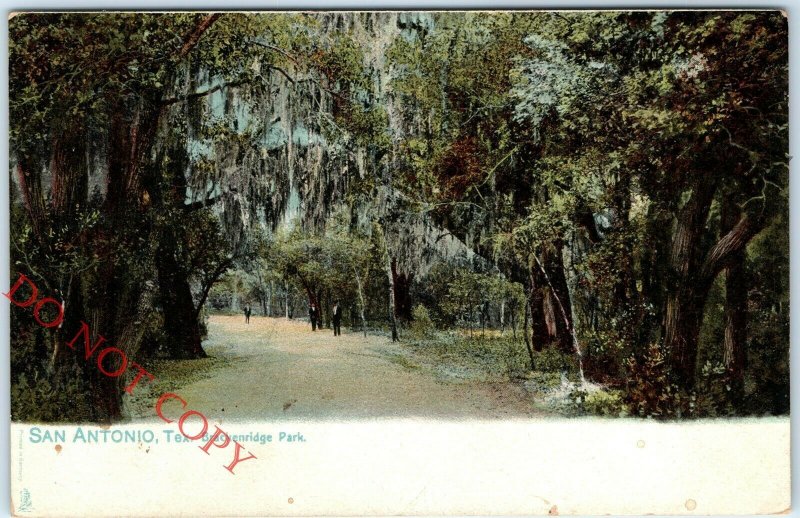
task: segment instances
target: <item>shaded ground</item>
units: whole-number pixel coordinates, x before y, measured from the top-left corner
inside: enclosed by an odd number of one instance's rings
[[[209,339],[204,345],[211,358],[192,362],[161,362],[155,365],[157,381],[150,391],[127,405],[134,419],[154,417],[153,399],[166,390],[177,392],[189,403],[189,407],[227,420],[310,419],[339,419],[389,417],[499,418],[532,416],[538,414],[522,387],[510,383],[486,381],[465,376],[443,376],[406,349],[385,337],[344,332],[341,337],[334,337],[331,330],[312,332],[308,323],[280,318],[252,317],[248,326],[242,316],[211,316],[209,324]]]

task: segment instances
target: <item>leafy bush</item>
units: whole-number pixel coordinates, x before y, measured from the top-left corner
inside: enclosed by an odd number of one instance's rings
[[[11,421],[34,422],[71,422],[76,423],[96,420],[98,416],[91,404],[92,398],[91,389],[83,377],[82,366],[74,361],[67,365],[63,365],[57,375],[44,375],[44,369],[34,371],[32,375],[21,375],[11,383]]]
[[[564,353],[556,348],[552,347],[548,347],[539,352],[534,353],[534,360],[536,371],[553,372],[559,372],[575,370],[574,359],[573,355]]]
[[[528,380],[525,385],[534,391],[541,392],[552,390],[560,386],[562,378],[560,373],[556,372],[545,372],[535,371],[530,373],[526,376]]]
[[[434,335],[435,327],[432,321],[428,310],[425,306],[418,304],[412,309],[412,321],[410,327],[410,331],[413,338],[418,339],[431,339]]]
[[[677,387],[670,382],[669,375],[669,368],[665,354],[656,343],[650,346],[642,359],[629,358],[627,364],[629,375],[625,400],[629,406],[632,414],[644,417],[670,417],[680,414],[680,398]]]
[[[702,366],[697,386],[697,395],[690,400],[690,414],[704,416],[723,416],[734,415],[736,412],[731,399],[731,392],[732,386],[729,374],[722,363],[708,361]]]
[[[628,414],[628,408],[623,398],[621,391],[600,389],[596,391],[588,392],[583,401],[583,408],[586,413],[602,416],[620,417]]]

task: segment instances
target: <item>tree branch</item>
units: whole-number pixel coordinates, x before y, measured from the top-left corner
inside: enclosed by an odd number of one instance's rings
[[[184,43],[178,54],[178,58],[184,58],[197,44],[202,36],[221,15],[223,13],[214,13],[206,16],[189,32],[184,37]]]
[[[185,212],[190,212],[204,208],[212,205],[218,202],[223,198],[221,194],[212,198],[208,198],[183,205],[182,208]]]
[[[726,265],[732,255],[744,249],[748,242],[763,229],[765,223],[763,218],[744,215],[728,233],[719,239],[709,252],[702,267],[702,274],[703,278],[713,279]]]
[[[162,100],[160,105],[167,106],[182,102],[186,102],[210,95],[225,88],[231,88],[241,86],[248,83],[250,81],[243,80],[221,84],[200,92],[196,92],[180,97],[176,97]]]
[[[202,308],[207,298],[211,288],[213,285],[221,276],[233,263],[233,258],[224,261],[216,268],[209,278],[209,279],[203,287],[203,291],[199,302],[194,311],[194,318],[197,319]]]
[[[250,43],[279,53],[294,63],[298,65],[298,59],[293,56],[285,50],[273,45],[261,42],[255,40],[251,40]]]

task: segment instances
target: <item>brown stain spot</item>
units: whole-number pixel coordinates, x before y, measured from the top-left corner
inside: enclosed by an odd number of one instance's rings
[[[644,448],[645,446],[645,441],[643,440],[638,440],[636,444],[638,448]]]
[[[56,444],[55,446],[55,450],[57,454],[61,454],[60,453],[62,450],[62,446],[60,444]]]
[[[108,430],[111,428],[111,424],[109,423],[105,423],[103,424],[98,424],[99,428],[103,429],[104,430]]]
[[[556,505],[553,505],[550,509],[548,513],[548,515],[556,516],[559,515],[558,509]]]
[[[685,502],[685,506],[687,510],[692,511],[696,509],[697,505],[696,501],[693,499],[689,499]]]
[[[290,497],[289,499],[288,497],[288,502],[289,504],[293,504],[294,503],[294,499]]]

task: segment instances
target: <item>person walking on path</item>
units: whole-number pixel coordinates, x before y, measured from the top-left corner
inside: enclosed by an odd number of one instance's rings
[[[312,327],[312,331],[316,331],[317,325],[317,309],[314,303],[312,303],[309,308],[309,318],[311,322]]]
[[[251,313],[252,310],[250,306],[248,305],[246,305],[244,311],[246,324],[249,324]]]
[[[333,308],[332,323],[333,321],[334,335],[339,337],[341,334],[341,330],[340,328],[342,312],[341,306],[338,300],[334,304]]]

